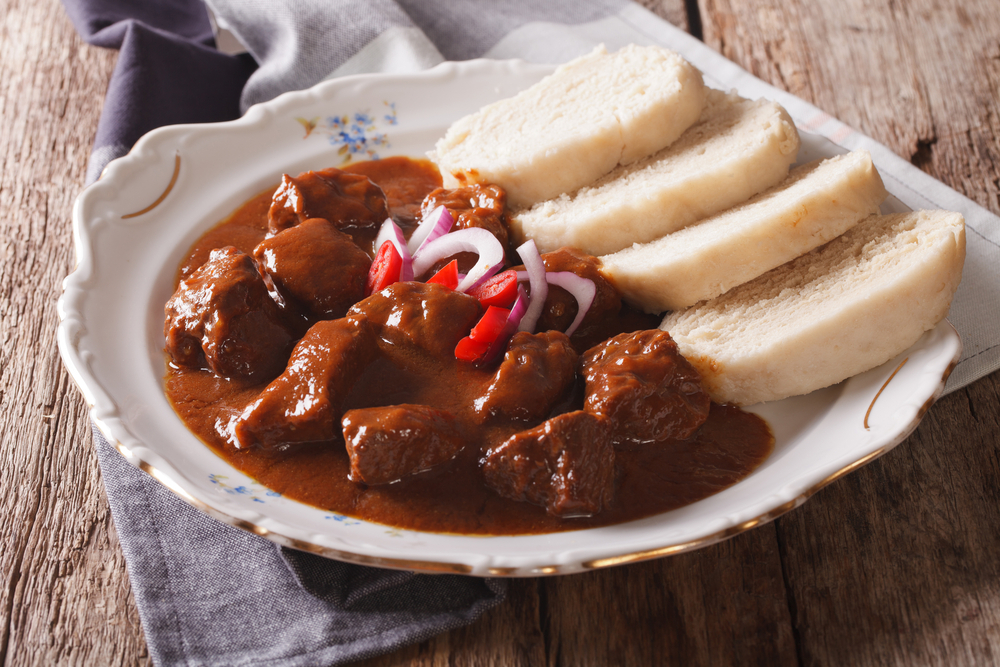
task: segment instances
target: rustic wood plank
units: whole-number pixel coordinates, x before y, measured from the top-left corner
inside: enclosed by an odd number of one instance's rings
[[[427,666],[439,664],[532,666],[537,665],[719,665],[736,664],[775,667],[798,664],[775,534],[769,526],[702,550],[673,557],[583,574],[545,579],[510,581],[509,600],[471,626],[446,633],[422,644],[358,664],[370,667],[397,665]]]
[[[996,583],[1000,578],[1000,531],[1000,424],[995,407],[1000,399],[1000,381],[988,378],[944,399],[927,417],[914,435],[889,455],[827,489],[796,512],[780,520],[778,526],[788,578],[795,601],[794,621],[801,640],[805,665],[835,664],[878,665],[995,664],[1000,655],[1000,597]]]
[[[0,314],[3,324],[0,342],[0,415],[0,505],[0,569],[3,579],[0,600],[0,664],[107,664],[144,662],[145,649],[135,608],[90,441],[90,427],[81,396],[62,367],[55,345],[56,318],[55,305],[63,277],[74,265],[69,212],[81,184],[115,53],[86,46],[78,39],[58,2],[11,1],[1,3],[0,82],[0,235],[4,253],[0,268]]]
[[[997,172],[1000,163],[998,95],[1000,88],[1000,45],[995,41],[1000,19],[995,3],[989,1],[938,3],[928,0],[887,4],[870,0],[851,0],[842,3],[758,1],[750,4],[724,0],[702,0],[704,42],[758,76],[813,103],[825,111],[883,143],[899,154],[994,212],[1000,210],[1000,187]]]
[[[543,580],[549,612],[549,665],[757,665],[774,667],[798,664],[777,544],[773,530],[769,526],[696,552],[583,575]]]
[[[998,492],[1000,485],[998,403],[1000,380],[994,374],[938,403],[915,434],[883,459],[831,486],[798,510],[778,520],[777,528],[802,663],[869,665],[994,664],[1000,654],[1000,602],[997,591],[1000,565],[994,556],[1000,546]],[[1000,210],[1000,49],[995,37],[1000,31],[1000,14],[990,2],[936,3],[924,0],[886,4],[857,0],[833,4],[766,1],[747,4],[725,0],[702,0],[704,41],[757,75],[804,98],[892,148],[897,153],[996,213]]]
[[[387,667],[391,665],[409,665],[413,667],[435,667],[443,665],[494,665],[508,667],[532,667],[547,664],[546,653],[547,640],[541,629],[541,619],[545,612],[540,605],[539,580],[531,579],[511,580],[506,601],[469,626],[448,632],[414,646],[407,647],[387,655],[356,663],[358,667]]]

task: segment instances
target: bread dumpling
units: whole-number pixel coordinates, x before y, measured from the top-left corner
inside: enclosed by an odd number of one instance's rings
[[[961,278],[965,255],[964,218],[958,213],[943,211],[920,211],[870,217],[838,238],[719,297],[668,315],[659,327],[671,333],[681,352],[700,373],[705,387],[714,401],[748,405],[812,392],[885,363],[913,345],[923,333],[945,318]]]
[[[559,67],[554,73],[518,95],[496,102],[455,122],[429,155],[440,169],[445,187],[457,187],[472,182],[497,184],[506,190],[511,207],[525,207],[586,186],[621,164],[628,164],[670,145],[699,118],[707,96],[701,73],[676,53],[660,47],[631,45],[611,54],[602,45],[589,54]]]
[[[649,242],[742,202],[785,179],[801,144],[793,121],[779,104],[764,100],[753,101],[712,90],[701,119],[668,148],[628,166],[620,167],[584,188],[511,215],[512,231],[518,240],[534,239],[540,251],[546,252],[565,245],[573,246],[593,255],[610,254],[636,243]]]

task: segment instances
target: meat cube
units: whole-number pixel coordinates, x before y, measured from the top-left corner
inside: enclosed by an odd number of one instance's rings
[[[177,366],[192,368],[206,368],[223,377],[253,381],[265,381],[276,376],[283,368],[294,340],[293,328],[285,322],[281,310],[269,295],[267,287],[252,258],[231,246],[211,251],[209,260],[179,284],[176,291],[166,304],[164,332],[167,352]]]
[[[477,299],[435,283],[397,282],[357,303],[348,313],[365,314],[382,341],[383,352],[390,358],[398,360],[395,351],[399,348],[410,350],[421,350],[437,358],[454,358],[454,350],[459,340],[468,334],[481,315],[481,307]]]
[[[447,411],[421,405],[404,404],[392,406],[349,410],[342,419],[343,433],[351,463],[350,480],[371,485],[391,483],[409,475],[424,471],[454,458],[465,446],[453,415]]]
[[[306,171],[294,177],[285,174],[274,194],[268,216],[268,233],[273,235],[311,218],[322,218],[328,220],[337,228],[353,236],[355,231],[378,228],[388,216],[388,205],[382,190],[363,175],[347,173],[335,168],[319,171]]]
[[[599,259],[574,248],[564,247],[541,256],[547,272],[557,272],[568,271],[593,281],[596,291],[594,299],[588,311],[574,335],[574,339],[587,336],[593,328],[598,326],[608,318],[617,315],[622,308],[621,295],[617,288],[606,279],[600,269],[601,263]],[[550,285],[544,308],[536,327],[538,331],[552,330],[565,331],[575,319],[578,312],[578,305],[576,299],[560,286]]]
[[[584,409],[611,422],[615,443],[622,446],[689,437],[707,418],[711,400],[703,388],[698,373],[681,354],[667,332],[658,329],[620,334],[588,350],[582,359],[582,372],[586,383]]]
[[[614,496],[614,449],[611,443],[606,422],[584,411],[575,411],[555,417],[532,429],[516,434],[497,447],[487,451],[482,467],[487,485],[501,496],[542,506],[552,515],[563,518],[593,515],[610,506]]]
[[[500,416],[511,419],[518,419],[530,422],[546,418],[559,401],[568,393],[575,379],[578,356],[571,346],[569,338],[560,332],[550,331],[536,334],[519,332],[513,336],[504,357],[485,393],[474,401],[474,408],[481,421]]]
[[[336,440],[338,435],[343,402],[360,375],[377,355],[375,336],[363,316],[317,322],[294,347],[286,370],[267,386],[258,398],[247,407],[237,421],[234,431],[238,447],[242,449],[257,446],[266,449],[274,449],[297,443]]]
[[[439,188],[431,192],[424,200],[422,207],[423,214],[427,214],[438,206],[443,205],[450,211],[455,219],[454,231],[473,227],[485,229],[495,236],[506,251],[509,240],[509,230],[506,212],[506,193],[500,186],[472,184],[471,185],[454,189]]]
[[[333,319],[343,317],[349,307],[364,297],[366,282],[372,259],[354,243],[351,237],[339,231],[325,219],[313,218],[303,222],[261,242],[254,251],[254,255],[263,271],[269,275],[280,296],[307,313],[312,320]]]
[[[401,156],[382,157],[378,160],[357,162],[345,167],[345,171],[365,175],[383,190],[388,203],[390,216],[405,230],[413,229],[420,220],[422,200],[432,191],[441,187],[442,180],[440,173],[434,164],[424,159],[416,160]]]

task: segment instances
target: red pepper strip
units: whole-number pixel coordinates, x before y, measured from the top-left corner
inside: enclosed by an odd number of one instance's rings
[[[507,309],[490,306],[480,320],[471,331],[470,335],[460,340],[455,350],[456,358],[463,361],[473,362],[480,361],[491,345],[504,330],[510,313]]]
[[[489,347],[489,343],[474,341],[469,335],[460,340],[455,349],[455,355],[458,360],[469,362],[476,362],[483,356]]]
[[[477,287],[470,289],[467,293],[475,297],[485,306],[511,307],[517,296],[517,271],[507,270],[495,275]]]
[[[445,286],[453,290],[457,287],[459,282],[458,273],[458,265],[457,260],[452,260],[425,282],[430,283],[437,283]]]
[[[402,267],[402,258],[392,241],[385,241],[380,247],[368,273],[366,288],[366,296],[382,290],[399,280]]]
[[[470,337],[473,341],[480,342],[488,345],[497,339],[504,327],[510,314],[510,310],[493,306],[490,306],[480,320],[470,332]]]

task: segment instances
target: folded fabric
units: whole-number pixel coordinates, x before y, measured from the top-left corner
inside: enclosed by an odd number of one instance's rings
[[[298,665],[339,664],[379,654],[469,623],[504,599],[505,581],[451,575],[425,575],[353,565],[279,547],[254,534],[223,524],[192,508],[165,487],[133,467],[94,428],[94,438],[108,496],[151,656],[157,665]]]
[[[96,180],[108,162],[124,155],[143,134],[162,125],[224,121],[240,117],[239,97],[246,80],[257,66],[249,55],[232,56],[220,53],[214,48],[214,38],[204,5],[200,0],[174,0],[170,2],[126,2],[122,0],[64,0],[64,7],[77,30],[86,41],[97,46],[121,49],[108,89],[87,174],[87,184]]]

